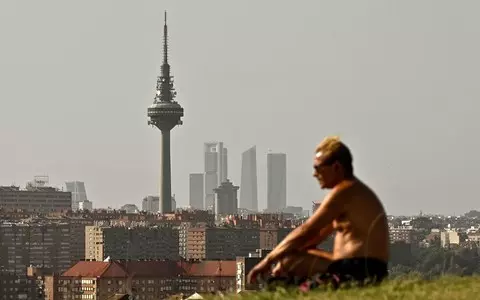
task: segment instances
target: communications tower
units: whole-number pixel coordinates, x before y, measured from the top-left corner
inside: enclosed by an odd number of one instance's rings
[[[167,20],[167,13],[165,12],[164,34],[163,41],[163,63],[161,67],[161,75],[157,77],[156,94],[154,98],[154,102],[148,109],[148,124],[157,127],[161,132],[162,137],[161,150],[161,171],[160,194],[160,209],[162,213],[167,213],[172,212],[171,172],[170,137],[170,132],[174,127],[183,123],[181,119],[184,115],[184,111],[180,104],[175,101],[176,93],[173,84],[173,76],[170,75],[170,66],[168,62],[168,43]]]

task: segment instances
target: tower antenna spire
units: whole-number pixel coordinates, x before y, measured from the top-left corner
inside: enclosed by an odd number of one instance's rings
[[[168,64],[168,37],[167,20],[167,11],[165,11],[164,14],[164,46],[163,44],[164,52],[164,59],[163,63],[166,64]]]

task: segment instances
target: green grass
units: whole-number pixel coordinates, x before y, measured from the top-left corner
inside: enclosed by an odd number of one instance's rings
[[[288,291],[283,289],[279,289],[274,292],[254,292],[240,296],[238,295],[227,295],[224,297],[215,297],[211,299],[279,299],[304,299],[308,300],[313,299],[340,300],[359,299],[363,300],[368,299],[403,299],[408,300],[419,299],[423,300],[432,299],[440,300],[465,299],[479,299],[480,291],[480,276],[468,277],[463,277],[447,276],[434,280],[423,280],[415,278],[409,278],[397,279],[386,281],[379,286],[364,288],[355,288],[333,291],[311,291],[307,293],[301,293],[294,290]]]

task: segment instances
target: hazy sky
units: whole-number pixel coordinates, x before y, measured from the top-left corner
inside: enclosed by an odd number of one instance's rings
[[[156,81],[162,58],[163,11],[168,10],[172,69],[180,102],[185,109],[184,124],[172,132],[172,189],[180,206],[188,203],[188,173],[203,171],[203,142],[222,140],[229,149],[229,176],[235,184],[240,184],[241,151],[257,144],[260,207],[266,206],[266,154],[268,149],[287,153],[288,204],[311,208],[311,201],[321,199],[324,194],[311,176],[312,153],[315,146],[325,135],[338,134],[352,147],[357,174],[378,192],[390,214],[407,214],[419,212],[460,213],[479,207],[478,191],[479,143],[479,121],[474,119],[479,114],[480,26],[479,1],[302,1],[294,4],[290,1],[63,1],[0,1],[0,185],[23,185],[35,175],[49,174],[52,185],[60,186],[67,180],[85,181],[88,197],[97,206],[119,207],[126,203],[140,204],[145,195],[158,193],[160,150],[160,131],[147,125],[147,108],[153,101]]]

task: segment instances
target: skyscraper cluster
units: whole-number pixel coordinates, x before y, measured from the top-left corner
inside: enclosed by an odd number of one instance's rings
[[[241,182],[240,187],[234,185],[228,178],[228,151],[222,142],[208,142],[204,144],[204,173],[192,173],[189,177],[190,197],[189,206],[195,209],[204,209],[221,214],[230,214],[237,213],[238,208],[244,209],[255,212],[259,210],[258,205],[258,186],[257,169],[256,146],[253,146],[242,153],[241,158]],[[267,212],[281,212],[286,206],[286,154],[282,153],[267,153]],[[240,201],[237,200],[237,191],[239,190]]]

